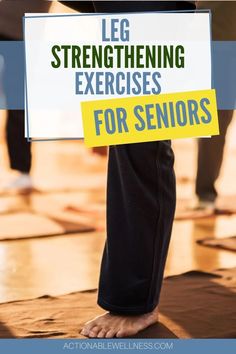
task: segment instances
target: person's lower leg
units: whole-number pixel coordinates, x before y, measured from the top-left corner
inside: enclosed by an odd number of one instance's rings
[[[6,129],[7,145],[11,169],[18,171],[24,174],[30,174],[32,156],[31,158],[31,145],[25,137],[24,132],[24,110],[11,110],[8,112],[8,116]]]
[[[109,161],[108,184],[107,239],[102,262],[99,290],[98,305],[110,312],[95,319],[86,324],[82,332],[84,335],[104,337],[112,335],[116,336],[123,335],[132,335],[151,324],[157,321],[157,310],[165,263],[170,238],[175,206],[175,180],[173,170],[173,154],[169,142],[134,144],[111,148]]]
[[[214,203],[217,197],[217,192],[215,187],[215,183],[219,175],[222,164],[225,143],[225,139],[228,127],[232,119],[233,111],[229,110],[219,110],[218,113],[219,117],[220,135],[209,138],[203,138],[199,139],[198,146],[198,159],[196,181],[196,194],[199,200],[203,202],[207,202]],[[206,175],[206,166],[208,172]]]

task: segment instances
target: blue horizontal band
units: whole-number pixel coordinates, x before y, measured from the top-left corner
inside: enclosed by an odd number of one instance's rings
[[[126,353],[126,354],[138,352],[155,353],[161,352],[175,354],[197,354],[201,353],[228,354],[235,354],[236,344],[236,339],[191,339],[187,340],[175,339],[159,339],[110,339],[98,339],[83,340],[77,339],[4,339],[0,340],[0,352],[6,354],[47,354],[88,353],[107,353],[114,352],[118,354],[121,353]]]
[[[24,80],[25,74],[24,45],[24,41],[0,41],[0,109],[24,109]],[[217,94],[218,109],[236,109],[236,71],[235,67],[236,59],[236,41],[212,41],[212,49],[213,89],[215,87]],[[3,66],[4,64],[4,75],[1,74]]]

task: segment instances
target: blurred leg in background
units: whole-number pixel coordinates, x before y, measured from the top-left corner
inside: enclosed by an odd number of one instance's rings
[[[17,190],[30,190],[32,187],[32,181],[30,176],[31,164],[32,157],[31,154],[31,143],[27,141],[25,137],[24,130],[24,110],[9,110],[7,119],[6,130],[7,146],[10,165],[10,169],[18,171],[19,175],[5,187],[6,189]]]
[[[9,192],[12,191],[30,191],[32,188],[32,181],[30,176],[31,162],[31,145],[25,137],[24,130],[24,111],[16,108],[21,108],[21,106],[12,106],[11,101],[12,95],[19,91],[15,90],[15,85],[17,82],[22,86],[19,94],[24,92],[23,69],[22,60],[23,62],[23,55],[19,55],[17,59],[9,54],[4,64],[4,69],[5,85],[4,90],[6,91],[7,109],[14,109],[12,110],[8,110],[8,114],[6,128],[7,147],[10,163],[10,168],[18,172],[18,176],[12,180],[7,182],[3,187],[3,191]],[[52,2],[47,1],[37,0],[31,1],[27,0],[15,1],[8,1],[0,1],[0,41],[22,41],[22,18],[26,12],[39,13],[41,12],[48,13]],[[19,73],[19,67],[21,68],[22,65],[22,72]],[[20,80],[19,77],[15,75],[20,75]]]
[[[203,138],[199,139],[198,144],[198,163],[197,167],[196,188],[196,194],[198,198],[198,208],[215,208],[215,203],[217,196],[217,191],[215,185],[215,183],[219,175],[222,164],[227,130],[232,120],[233,116],[233,110],[218,110],[219,121],[220,131],[220,135],[209,138]]]
[[[31,153],[31,143],[26,140],[24,132],[25,127],[24,120],[24,110],[9,109],[7,112],[6,133],[7,153],[8,151],[9,162],[10,168],[15,171],[17,171],[17,176],[16,176],[3,184],[2,189],[3,192],[24,192],[32,190],[32,181],[30,176],[31,162],[32,158]],[[3,90],[5,94],[6,100],[5,106],[11,108],[9,105],[8,99],[11,94],[10,90],[14,79],[14,74],[11,72],[12,68],[12,62],[10,65],[6,59],[4,62],[2,75],[4,76],[3,85]],[[0,34],[0,41],[11,41],[12,39]]]
[[[198,199],[198,203],[194,208],[204,210],[208,209],[214,210],[217,197],[217,191],[215,185],[215,183],[220,173],[223,159],[227,130],[233,118],[233,110],[227,109],[218,110],[220,135],[209,138],[205,138],[199,139],[198,148],[198,160],[196,181],[195,190]],[[203,10],[210,9],[212,12],[212,37],[214,41],[236,41],[236,1],[197,1],[197,9]],[[230,90],[231,87],[235,87],[235,83],[232,83],[233,74],[228,69],[231,65],[222,69],[223,68],[217,66],[217,60],[213,56],[215,69],[224,71],[224,89],[225,95],[228,91],[228,97],[231,97],[232,89]],[[230,62],[232,53],[222,49],[225,60]],[[221,88],[216,86],[216,90]],[[235,97],[233,97],[234,103],[235,105]],[[217,51],[214,55],[218,55]],[[233,101],[231,105],[233,107]]]

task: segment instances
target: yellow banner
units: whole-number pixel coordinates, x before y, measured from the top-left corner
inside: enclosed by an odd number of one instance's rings
[[[166,94],[144,96],[81,102],[85,144],[90,147],[153,141],[204,136],[218,135],[219,131],[215,90],[200,91]]]

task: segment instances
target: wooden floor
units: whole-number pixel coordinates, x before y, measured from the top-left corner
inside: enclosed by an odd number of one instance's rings
[[[101,208],[99,216],[100,223],[95,232],[52,237],[10,241],[0,241],[0,302],[37,297],[46,294],[58,295],[97,287],[101,254],[104,245],[105,233],[103,227],[105,220],[106,159],[95,155],[85,148],[82,142],[76,142],[41,142],[33,144],[33,176],[36,187],[44,192],[40,195],[46,208],[55,206],[55,213],[69,206],[87,210],[85,214],[75,210],[69,211],[73,217],[92,226],[94,221],[93,210],[90,215],[90,207]],[[221,237],[236,234],[236,216],[218,216],[220,217],[197,220],[175,221],[172,239],[166,267],[166,275],[176,274],[195,269],[206,271],[236,266],[235,252],[212,249],[198,245],[195,240],[211,236]],[[193,197],[195,166],[195,141],[191,139],[175,141],[173,146],[176,153],[176,171],[178,186],[178,204],[184,199],[191,201]],[[236,169],[235,165],[236,151],[235,137],[236,129],[235,123],[230,131],[222,175],[218,184],[220,193],[225,195],[236,196]],[[4,210],[3,215],[7,212],[11,221],[11,216],[25,208],[26,201],[25,197],[17,197],[1,196],[0,203],[0,210]],[[7,165],[6,149],[3,142],[0,147],[2,166],[0,181],[4,182],[10,175]],[[25,224],[26,229],[30,221],[26,217]],[[36,195],[27,198],[27,202]]]

